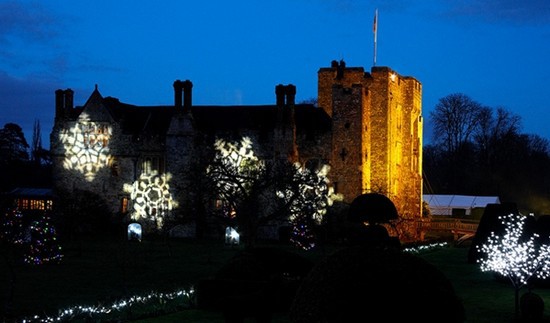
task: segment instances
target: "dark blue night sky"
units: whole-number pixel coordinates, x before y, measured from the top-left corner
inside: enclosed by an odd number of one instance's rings
[[[294,84],[297,88],[297,102],[317,97],[317,70],[329,66],[331,61],[343,59],[348,66],[362,66],[368,71],[373,64],[373,17],[378,8],[377,65],[390,67],[402,75],[416,77],[423,85],[423,113],[426,119],[425,141],[429,141],[428,115],[439,99],[449,94],[461,92],[489,108],[503,107],[522,117],[523,132],[550,138],[550,24],[550,2],[545,0],[425,0],[419,1],[397,0],[374,1],[358,0],[198,1],[25,1],[0,1],[0,127],[9,122],[20,124],[30,142],[34,120],[41,122],[43,141],[47,147],[54,114],[54,91],[59,88],[72,88],[75,92],[75,105],[83,105],[97,83],[102,96],[114,96],[127,103],[139,105],[168,105],[173,103],[172,82],[177,79],[189,79],[194,83],[193,100],[195,104],[270,104],[275,102],[274,88],[278,84]]]

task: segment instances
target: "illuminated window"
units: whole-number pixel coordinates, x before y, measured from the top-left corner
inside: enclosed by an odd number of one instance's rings
[[[128,204],[129,202],[128,197],[123,197],[121,200],[121,212],[122,214],[126,214],[128,211]]]
[[[110,164],[111,172],[112,176],[118,177],[119,175],[119,166],[118,162],[114,159],[111,159]]]
[[[51,200],[33,199],[25,198],[21,198],[17,200],[18,209],[23,210],[50,210],[52,209],[53,201]]]
[[[143,160],[142,167],[142,173],[145,175],[160,174],[164,174],[165,172],[165,161],[163,157],[153,156],[155,157],[147,157]]]
[[[142,169],[144,170],[141,172],[145,175],[147,175],[151,174],[151,165],[152,167],[151,162],[152,164],[151,158],[145,158]]]

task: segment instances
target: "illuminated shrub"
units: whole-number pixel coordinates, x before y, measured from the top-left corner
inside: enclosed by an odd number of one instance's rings
[[[356,247],[349,247],[330,255],[314,267],[300,286],[289,313],[292,323],[342,322],[464,322],[465,315],[463,306],[457,297],[450,282],[438,269],[421,258],[395,249]]]
[[[498,235],[503,233],[505,228],[499,217],[508,215],[509,214],[518,214],[517,206],[513,203],[504,203],[500,204],[488,204],[486,207],[482,216],[475,235],[472,240],[468,254],[468,263],[472,264],[476,264],[481,256],[478,252],[478,247],[488,239],[492,232]]]

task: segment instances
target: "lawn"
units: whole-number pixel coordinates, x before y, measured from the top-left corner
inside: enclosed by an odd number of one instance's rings
[[[16,281],[13,308],[13,316],[18,318],[49,315],[56,316],[59,310],[78,306],[95,306],[112,304],[135,295],[149,295],[150,291],[168,293],[181,289],[188,290],[201,279],[210,277],[230,258],[242,248],[225,246],[223,242],[168,240],[159,240],[138,242],[103,240],[81,241],[63,245],[64,260],[60,264],[54,265],[31,266],[20,263],[15,263]],[[482,273],[477,265],[467,264],[467,248],[450,245],[422,251],[416,254],[440,269],[451,281],[466,310],[467,322],[514,322],[514,295],[512,287],[505,282],[497,281],[491,273]],[[220,313],[195,310],[179,299],[176,305],[166,301],[156,301],[142,308],[135,306],[128,310],[121,310],[123,319],[134,319],[140,322],[223,322]],[[4,247],[0,261],[0,286],[8,286],[9,273],[6,261],[12,260]],[[335,247],[304,252],[284,245],[276,245],[305,255],[316,261],[331,252]],[[540,288],[533,290],[550,303],[550,289]],[[0,294],[3,312],[7,293],[2,290]],[[274,323],[290,322],[280,315],[274,319]],[[155,312],[155,318],[142,316]],[[545,318],[549,317],[549,311],[545,309]],[[430,304],[425,304],[428,311]]]

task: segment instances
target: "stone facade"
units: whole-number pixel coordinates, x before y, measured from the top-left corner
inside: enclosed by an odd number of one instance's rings
[[[346,67],[344,62],[333,61],[330,67],[320,69],[318,73],[318,106],[311,104],[297,104],[295,100],[296,88],[292,85],[277,85],[275,89],[275,104],[252,106],[197,106],[192,104],[192,82],[178,80],[174,82],[174,104],[165,106],[136,106],[123,103],[113,97],[103,97],[96,88],[82,107],[73,107],[73,92],[69,90],[56,90],[56,115],[51,137],[51,151],[53,156],[55,189],[59,191],[89,190],[103,197],[114,213],[138,212],[142,221],[158,228],[170,217],[182,217],[197,220],[197,214],[207,214],[209,209],[206,195],[202,196],[200,187],[205,165],[212,156],[214,139],[218,137],[234,139],[244,136],[252,138],[256,155],[264,159],[287,159],[305,164],[329,164],[331,168],[329,176],[334,189],[344,202],[350,203],[358,195],[369,192],[383,193],[392,200],[403,218],[421,217],[422,191],[422,143],[421,84],[413,78],[400,76],[388,67],[372,67],[370,74],[360,67]]]

